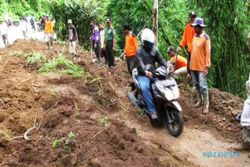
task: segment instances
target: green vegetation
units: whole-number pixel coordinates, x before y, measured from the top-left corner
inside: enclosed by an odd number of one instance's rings
[[[63,147],[66,151],[71,152],[72,148],[75,144],[76,134],[74,132],[70,131],[67,136],[68,137],[63,137],[59,139],[54,139],[52,142],[52,148],[55,149],[59,147]]]
[[[50,60],[42,66],[39,70],[39,72],[43,73],[54,72],[58,71],[63,73],[66,74],[71,75],[77,78],[85,78],[89,77],[89,74],[86,72],[85,72],[83,68],[79,66],[74,64],[71,60],[67,59],[64,55],[60,54],[59,55],[59,56]]]
[[[101,126],[106,128],[110,126],[110,121],[108,117],[104,115],[102,115],[98,120],[101,125]]]
[[[26,55],[21,51],[16,51],[9,54],[12,56],[20,57],[24,55]]]
[[[35,52],[33,53],[29,55],[28,54],[27,60],[27,64],[30,65],[41,65],[46,62],[46,56],[44,54],[37,52]]]
[[[62,141],[58,139],[54,139],[52,142],[52,148],[54,149],[58,148]]]
[[[70,131],[68,134],[69,139],[75,139],[76,135],[74,132]]]

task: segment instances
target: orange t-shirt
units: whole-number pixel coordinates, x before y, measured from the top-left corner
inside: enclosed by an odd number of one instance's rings
[[[208,35],[204,33],[203,33],[199,36],[195,36],[193,40],[192,46],[193,46],[191,54],[190,69],[194,71],[202,71],[207,67],[209,68],[211,65],[211,43]]]
[[[170,59],[170,63],[171,62],[175,63],[175,70],[177,70],[183,67],[187,67],[187,62],[186,58],[185,58],[181,56],[178,55],[173,57]]]
[[[52,33],[54,32],[53,28],[54,30],[54,26],[53,22],[49,21],[46,21],[45,24],[45,33]]]
[[[183,48],[187,45],[188,49],[188,53],[189,51],[191,54],[192,48],[192,42],[195,35],[194,27],[192,27],[190,23],[188,23],[185,28],[184,31],[182,39],[180,46]]]
[[[129,35],[126,35],[126,40],[125,49],[125,53],[126,57],[128,57],[135,56],[137,52],[138,47],[137,38],[134,36],[133,35],[131,31]]]

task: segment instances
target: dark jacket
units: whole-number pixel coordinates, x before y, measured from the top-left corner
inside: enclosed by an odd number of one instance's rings
[[[137,54],[138,60],[138,64],[139,64],[137,68],[140,75],[145,75],[145,71],[151,71],[155,69],[159,66],[166,66],[167,68],[167,64],[166,61],[165,61],[156,47],[155,46],[151,52],[151,53],[146,52],[141,46],[138,50]],[[148,65],[152,65],[153,67],[153,69],[146,69],[147,64]]]
[[[78,39],[78,37],[76,29],[74,25],[71,25],[71,27],[70,25],[68,29],[69,33],[68,31],[69,35],[69,41],[73,42],[71,41],[77,41]]]

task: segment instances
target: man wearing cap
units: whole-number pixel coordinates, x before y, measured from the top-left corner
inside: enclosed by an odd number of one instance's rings
[[[113,53],[114,43],[114,31],[112,27],[111,29],[111,20],[109,17],[106,21],[107,25],[107,28],[105,30],[105,47],[107,59],[108,66],[109,68],[113,68],[114,66],[114,57]]]
[[[68,22],[68,29],[69,45],[69,51],[70,53],[74,59],[77,57],[77,49],[76,51],[77,45],[78,37],[76,28],[75,27],[72,22],[73,21],[69,19]]]
[[[132,75],[132,71],[137,65],[137,60],[136,56],[138,47],[137,39],[135,35],[132,33],[132,29],[130,25],[128,24],[124,24],[123,28],[126,36],[125,39],[125,56],[127,64],[128,72],[129,70],[130,75]]]
[[[195,11],[194,13],[193,11],[189,13],[189,22],[186,26],[184,30],[182,39],[180,45],[177,49],[177,53],[181,52],[184,47],[185,49],[186,45],[188,49],[188,55],[187,59],[188,63],[188,71],[189,69],[190,59],[192,48],[192,44],[193,38],[195,34],[194,28],[191,25],[194,21],[196,17]]]
[[[207,77],[209,69],[211,65],[211,44],[209,36],[203,31],[204,27],[205,27],[204,22],[202,18],[196,18],[192,24],[195,30],[195,35],[193,39],[191,56],[190,67],[191,74],[193,81],[194,84],[198,92],[197,101],[197,106],[201,105],[203,102],[203,113],[205,114],[209,112],[209,94],[208,90]]]
[[[168,55],[169,55],[171,64],[173,64],[174,68],[175,74],[180,75],[186,75],[188,73],[187,70],[187,62],[186,58],[185,58],[181,56],[176,54],[175,51],[174,47],[172,46],[170,46],[167,51]]]

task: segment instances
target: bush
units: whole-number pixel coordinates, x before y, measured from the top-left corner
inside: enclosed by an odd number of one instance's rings
[[[89,75],[84,69],[79,66],[74,64],[71,60],[67,59],[64,55],[60,54],[59,55],[59,56],[51,60],[50,60],[46,63],[39,69],[39,72],[43,73],[54,72],[59,71],[65,74],[71,75],[77,78],[84,78],[89,76]]]

